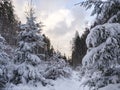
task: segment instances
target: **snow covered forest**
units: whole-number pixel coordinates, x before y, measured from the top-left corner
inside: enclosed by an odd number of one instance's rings
[[[90,16],[94,16],[94,20],[92,22],[88,28],[88,26],[84,29],[84,33],[80,36],[77,30],[73,39],[71,36],[72,41],[71,46],[71,57],[67,57],[64,53],[64,56],[60,51],[55,49],[51,42],[50,38],[46,34],[42,33],[44,27],[45,27],[44,23],[38,21],[36,15],[35,8],[33,7],[32,0],[31,1],[26,12],[24,13],[26,18],[26,23],[22,23],[18,18],[14,10],[15,8],[12,0],[0,0],[0,90],[120,90],[120,0],[79,0],[80,4],[76,2],[75,6],[78,6],[86,9],[86,10],[90,9],[92,11]]]

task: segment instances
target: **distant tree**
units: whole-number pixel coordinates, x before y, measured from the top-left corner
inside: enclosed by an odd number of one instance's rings
[[[85,30],[81,37],[80,36],[81,42],[80,41],[81,47],[81,49],[80,54],[82,60],[83,58],[86,54],[87,50],[86,39],[89,33],[89,29],[87,28],[85,28]]]
[[[80,46],[81,39],[80,39],[78,31],[76,31],[75,38],[73,39],[72,52],[72,62],[74,67],[75,67],[79,64],[81,63],[79,59],[81,58],[79,58],[80,54],[80,48],[81,44]]]
[[[65,54],[63,55],[63,59],[67,60],[67,58]]]
[[[12,1],[10,0],[1,0],[0,5],[0,32],[1,34],[6,40],[9,44],[14,45],[16,44],[16,38],[17,32],[19,28],[18,27],[18,22],[15,14],[14,13],[13,4],[12,6]]]
[[[50,57],[53,56],[53,55],[55,51],[54,52],[54,48],[55,47],[51,46],[49,52],[48,50],[48,54]]]
[[[54,50],[53,46],[52,46],[49,38],[45,36],[47,35],[43,34],[44,39],[43,40],[46,44],[46,51],[45,52],[48,59],[50,57],[53,56]]]
[[[87,52],[86,39],[89,32],[89,31],[87,28],[84,33],[84,35],[83,33],[81,37],[80,38],[78,31],[76,31],[75,38],[73,39],[72,52],[72,64],[75,68],[77,65],[81,65],[82,64],[82,60],[86,53]]]

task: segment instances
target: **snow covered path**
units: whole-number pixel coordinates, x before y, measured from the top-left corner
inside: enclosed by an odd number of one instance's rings
[[[77,71],[73,71],[72,74],[71,78],[66,78],[68,79],[64,78],[62,78],[55,80],[57,81],[52,80],[51,83],[54,85],[52,86],[48,85],[45,87],[40,84],[38,84],[38,87],[34,87],[29,85],[20,85],[16,86],[11,89],[7,89],[10,90],[89,90],[86,86],[86,89],[84,86],[84,88],[80,86],[81,81],[80,83],[79,79],[79,75]],[[103,88],[99,89],[100,90],[120,90],[120,84],[115,84],[117,85],[109,85]]]
[[[62,79],[59,79],[53,82],[54,86],[49,86],[43,87],[37,90],[83,90],[81,89],[80,88],[80,83],[78,73],[79,72],[73,71],[72,76],[70,79],[64,79],[66,78]]]
[[[72,74],[72,76],[71,77],[66,79],[66,78],[57,79],[56,81],[51,81],[53,84],[53,86],[48,85],[45,87],[41,85],[37,87],[34,87],[26,85],[20,85],[16,87],[13,87],[15,88],[11,90],[82,90],[84,89],[80,89],[80,83],[78,73],[77,71],[73,71]]]
[[[78,75],[79,74],[75,71],[73,71],[72,77],[69,79],[62,79],[58,80],[55,82],[55,86],[53,90],[80,90],[80,83]]]

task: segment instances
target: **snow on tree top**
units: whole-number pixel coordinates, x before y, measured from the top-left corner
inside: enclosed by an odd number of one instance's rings
[[[90,66],[92,67],[95,62],[95,59],[93,58],[95,58],[100,54],[96,54],[99,52],[99,53],[104,51],[104,49],[105,49],[110,45],[108,44],[112,44],[112,47],[116,47],[117,49],[118,42],[115,40],[118,38],[120,38],[120,24],[116,23],[110,23],[112,24],[106,23],[108,24],[100,25],[99,25],[95,27],[92,29],[91,30],[88,36],[87,37],[86,42],[88,49],[88,51],[86,55],[83,59],[82,65],[83,64],[84,66],[88,65],[86,66]]]
[[[119,33],[120,35],[120,24],[116,23],[112,24],[109,24],[99,25],[92,29],[86,40],[86,43],[88,48],[95,47],[96,47],[102,43],[105,42],[108,37],[116,37]]]

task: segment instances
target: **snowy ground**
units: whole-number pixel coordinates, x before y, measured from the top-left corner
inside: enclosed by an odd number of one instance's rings
[[[56,81],[51,81],[53,84],[53,86],[48,85],[45,87],[40,85],[39,87],[35,87],[23,85],[19,85],[19,86],[13,88],[12,90],[83,90],[81,89],[80,88],[80,83],[78,75],[78,72],[74,71],[73,72],[71,78],[67,79],[69,78],[66,79],[66,78],[57,79]]]
[[[53,84],[53,86],[48,85],[45,87],[41,85],[37,86],[39,87],[34,87],[26,85],[22,85],[16,86],[11,90],[90,90],[88,88],[84,88],[81,86],[80,85],[79,75],[77,71],[73,71],[72,76],[70,79],[64,79],[66,78],[58,79],[55,81],[51,81]],[[116,84],[118,85],[110,85],[104,88],[98,89],[101,90],[120,90],[120,84]],[[8,90],[10,90],[9,88]]]

